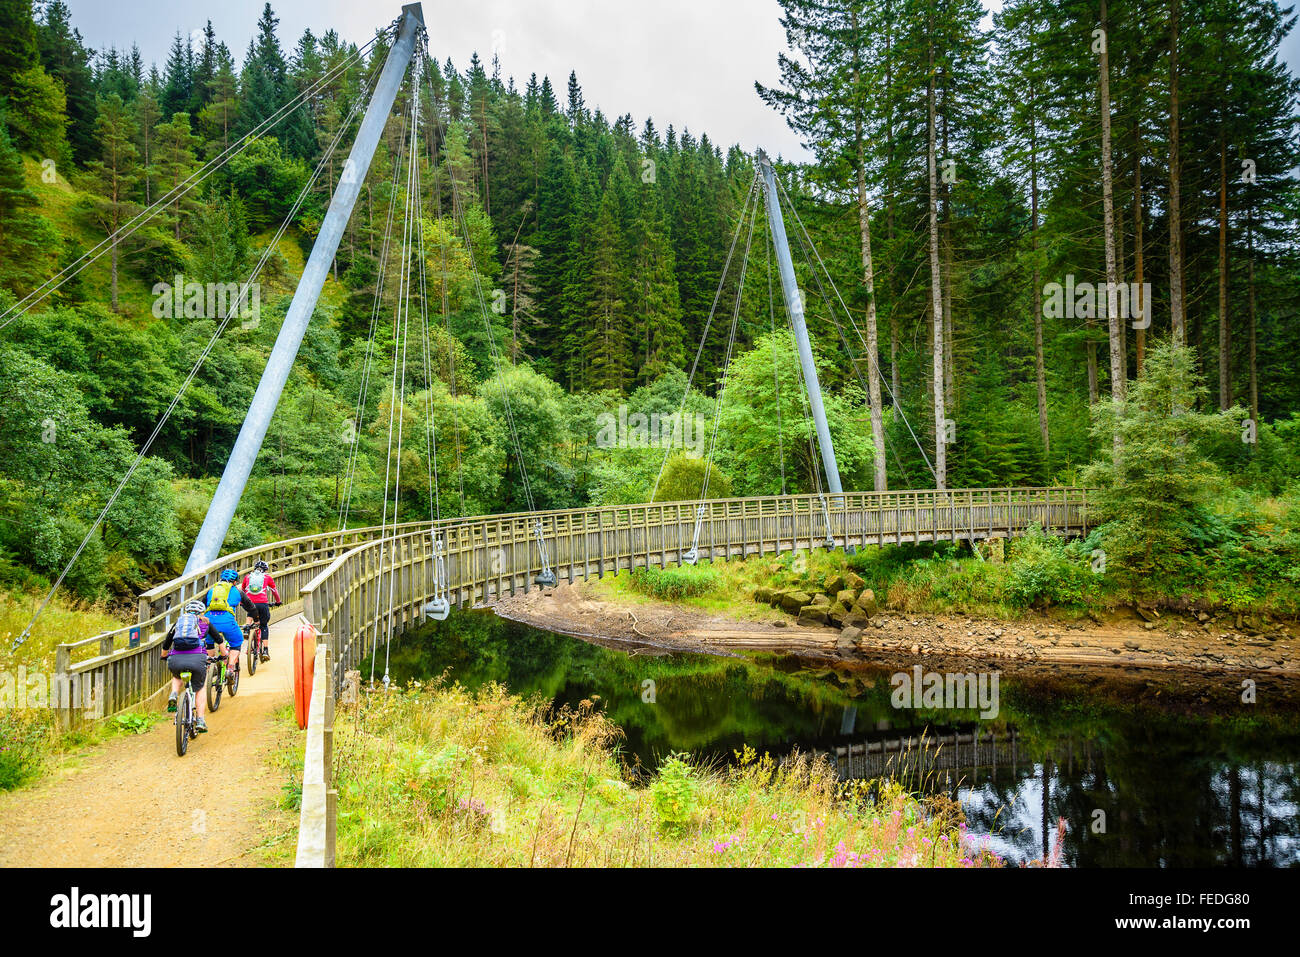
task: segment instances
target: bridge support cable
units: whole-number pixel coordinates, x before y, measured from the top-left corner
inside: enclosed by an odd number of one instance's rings
[[[687,400],[707,339],[731,266],[745,219],[745,212],[749,207],[758,186],[756,178],[751,184],[733,234],[722,272],[690,370],[679,406],[679,422],[684,420]],[[671,448],[666,450],[655,480],[650,501],[655,502],[665,468],[671,452]]]
[[[418,200],[417,217],[420,323],[425,397],[427,472],[430,517],[433,524],[430,532],[433,561],[433,597],[422,609],[428,618],[435,621],[445,621],[450,612],[446,555],[446,543],[441,536],[440,482],[437,461],[437,442],[436,419],[433,408],[434,386],[434,371],[429,320],[426,247],[424,229],[423,202],[424,194],[420,170],[415,162],[415,195]],[[412,83],[412,97],[418,99],[420,92],[419,83]],[[431,103],[430,110],[436,109],[436,105]],[[419,136],[418,127],[414,135]]]
[[[699,559],[698,547],[704,513],[706,509],[722,410],[725,398],[730,365],[734,353],[745,282],[753,240],[753,235],[757,214],[756,192],[751,189],[750,202],[742,212],[741,223],[748,215],[749,223],[743,256],[739,272],[731,322],[714,407],[714,420],[701,483],[701,489],[691,547],[679,560],[684,564],[694,565]]]
[[[419,211],[417,142],[419,138],[419,95],[411,95],[404,216],[394,320],[393,365],[386,456],[383,512],[381,521],[378,563],[381,583],[390,540],[396,545],[400,505],[403,442],[404,438],[406,377],[409,341],[413,238]],[[385,664],[382,682],[386,690],[390,684],[389,667],[392,635],[395,621],[396,559],[388,570],[387,613],[382,617],[385,622]],[[372,645],[371,684],[373,688],[376,662],[383,584],[375,593],[375,628]],[[388,531],[388,493],[391,477],[393,490],[392,535]],[[418,74],[420,66],[418,61],[412,65],[412,88],[418,92]],[[396,440],[394,444],[394,424],[396,428]]]
[[[491,315],[476,264],[473,242],[464,208],[460,186],[456,181],[454,169],[448,164],[447,169],[449,180],[453,214],[462,234],[480,312],[483,318],[489,351],[502,400],[509,432],[515,452],[528,511],[536,514],[536,502],[529,477],[505,378],[505,364],[501,356],[495,330],[492,326]],[[550,565],[548,548],[541,516],[535,518],[533,530],[537,542],[541,572],[534,580],[540,587],[553,587],[557,580]],[[441,135],[441,123],[435,109],[435,122]],[[431,78],[429,84],[431,102],[435,102]]]
[[[799,358],[828,483],[832,493],[838,495],[843,492],[837,463],[825,413],[820,385],[804,317],[803,298],[797,283],[781,210],[775,172],[766,154],[760,151],[758,155],[759,168],[764,184],[769,226],[777,256],[784,296],[794,330]]]
[[[441,315],[447,346],[447,370],[449,394],[451,399],[452,422],[455,462],[459,500],[459,514],[463,516],[466,512],[466,506],[461,458],[462,445],[459,410],[457,406],[457,391],[454,342],[450,322],[450,308],[447,284],[448,274],[447,245],[444,237],[439,243],[440,263],[440,295]],[[427,154],[429,166],[432,173],[432,195],[434,199],[436,214],[441,219],[441,180],[434,145],[430,137]],[[430,86],[430,112],[433,117],[433,126],[441,133],[441,125],[438,114],[438,104]],[[426,71],[437,68],[427,58],[427,44],[423,57]],[[432,369],[432,354],[431,350],[430,368]]]
[[[393,28],[390,26],[343,59],[313,85],[302,91],[221,153],[208,160],[188,177],[124,223],[115,231],[19,300],[0,313],[0,331],[20,318],[90,266],[114,246],[129,238],[161,211],[186,195],[258,139],[270,131],[344,72],[363,59],[366,52],[380,40],[386,38]]]
[[[324,218],[277,339],[186,566],[189,572],[212,561],[219,553],[313,313],[395,99],[401,81],[413,53],[423,17],[419,3],[405,5],[398,34],[383,67],[327,213]]]
[[[374,348],[380,315],[383,311],[383,296],[387,288],[388,272],[393,227],[400,189],[401,176],[405,171],[404,158],[407,135],[407,117],[403,113],[403,122],[391,177],[389,200],[375,281],[375,291],[372,307],[355,417],[354,437],[344,475],[344,492],[340,504],[338,531],[346,530],[350,515],[350,508],[355,485],[355,477],[360,455],[360,432],[367,408],[372,370],[374,362]]]
[[[134,459],[77,548],[13,645],[14,650],[19,647],[30,637],[31,630],[107,517],[116,502],[148,454],[188,389],[234,317],[238,315],[252,287],[328,165],[348,123],[355,114],[355,108],[348,120],[341,124],[274,235],[265,247],[235,299],[226,311],[198,357]]]
[[[801,219],[793,202],[783,187],[779,186],[799,230],[800,243],[811,270],[814,257],[821,274],[825,275],[826,279],[858,338],[866,350],[867,342],[865,337],[844,300]],[[885,377],[881,376],[881,383],[889,395],[892,405],[902,419],[928,468],[937,481],[937,475],[898,398],[891,390]],[[831,301],[822,289],[822,294],[827,303],[833,322],[840,327]],[[813,269],[813,274],[817,281],[820,289],[820,277],[817,270]],[[841,338],[845,338],[841,329]],[[895,451],[896,462],[898,457]]]

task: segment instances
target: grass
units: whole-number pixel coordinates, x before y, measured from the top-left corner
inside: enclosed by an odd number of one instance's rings
[[[1109,569],[1094,571],[1094,558],[1105,550],[1106,528],[1096,530],[1085,540],[1064,541],[1032,529],[1026,536],[1005,541],[1005,560],[998,562],[978,558],[965,543],[938,543],[860,548],[854,556],[827,550],[637,571],[595,583],[598,595],[627,602],[671,601],[734,617],[766,620],[783,614],[753,601],[755,589],[793,587],[811,594],[827,590],[826,581],[852,573],[861,577],[881,607],[904,613],[939,614],[958,613],[1013,620],[1032,608],[1070,619],[1132,603],[1290,617],[1300,614],[1300,534],[1293,531],[1298,510],[1293,504],[1264,501],[1253,521],[1255,527],[1202,552],[1172,557],[1177,567],[1162,575],[1135,574],[1112,557]]]
[[[88,605],[71,601],[61,596],[56,596],[37,621],[29,638],[17,651],[12,650],[13,643],[23,632],[45,594],[25,591],[0,591],[0,671],[10,671],[21,663],[30,670],[35,669],[52,672],[55,664],[55,650],[58,644],[90,637],[103,631],[120,627],[125,623],[102,605]]]
[[[335,737],[336,786],[338,790],[338,863],[342,866],[913,866],[964,867],[1002,863],[966,831],[959,807],[944,798],[921,801],[897,785],[840,784],[824,760],[797,755],[782,764],[746,749],[729,768],[703,768],[684,755],[672,756],[645,787],[625,778],[618,742],[621,732],[588,702],[558,714],[510,695],[498,684],[473,692],[435,682],[366,698],[356,710],[338,712]]]

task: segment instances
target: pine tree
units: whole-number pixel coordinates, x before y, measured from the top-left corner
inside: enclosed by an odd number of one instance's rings
[[[194,207],[195,201],[190,194],[183,195],[179,188],[191,175],[197,167],[196,150],[200,141],[191,133],[189,115],[178,111],[168,123],[159,124],[155,129],[155,167],[162,192],[174,194],[169,203],[169,213],[167,218],[171,220],[175,239],[180,240],[183,213]]]
[[[116,93],[100,98],[96,132],[100,145],[100,159],[88,163],[88,169],[96,184],[96,196],[93,209],[96,220],[109,236],[114,235],[137,210],[132,198],[140,173],[135,141],[136,130],[131,113]],[[119,307],[118,297],[120,244],[114,241],[110,248],[110,303],[115,312]]]

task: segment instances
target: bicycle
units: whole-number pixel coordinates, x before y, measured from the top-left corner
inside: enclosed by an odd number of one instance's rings
[[[191,685],[192,671],[184,671],[179,675],[184,684],[184,690],[178,701],[175,720],[176,747],[178,756],[185,756],[189,741],[198,737],[197,722],[198,717],[195,696]]]
[[[251,618],[244,624],[243,631],[245,642],[245,647],[249,652],[245,655],[241,656],[241,660],[247,658],[250,676],[255,675],[261,654],[262,646],[261,629],[256,619]]]
[[[239,683],[239,667],[238,663],[234,668],[227,668],[224,682],[220,681],[221,667],[224,662],[224,657],[209,657],[207,689],[209,711],[216,712],[220,706],[223,689],[232,697],[236,695]]]

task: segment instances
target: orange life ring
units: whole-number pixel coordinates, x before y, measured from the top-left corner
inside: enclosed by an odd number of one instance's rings
[[[314,627],[310,624],[304,624],[297,630],[294,640],[294,702],[297,724],[300,729],[306,729],[308,721],[314,676],[314,662],[317,642]]]

